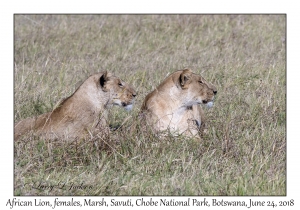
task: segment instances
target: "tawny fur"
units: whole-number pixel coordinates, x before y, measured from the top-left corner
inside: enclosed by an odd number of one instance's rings
[[[204,129],[204,123],[205,117],[202,109],[199,104],[212,104],[214,97],[217,92],[216,87],[208,82],[201,76],[192,72],[190,69],[183,69],[175,72],[168,76],[157,88],[147,95],[143,103],[141,110],[142,113],[148,126],[153,127],[156,132],[168,130],[173,133],[182,134],[188,136],[195,136],[200,137]]]
[[[107,121],[107,109],[113,105],[121,106],[127,109],[131,109],[137,92],[129,85],[110,73],[102,72],[93,75],[83,82],[81,86],[69,97],[62,102],[59,106],[52,111],[33,118],[28,118],[18,122],[15,126],[14,134],[15,140],[30,131],[34,131],[36,134],[41,135],[46,138],[67,138],[72,139],[78,137],[83,137],[96,129],[100,132],[107,132],[108,128]]]

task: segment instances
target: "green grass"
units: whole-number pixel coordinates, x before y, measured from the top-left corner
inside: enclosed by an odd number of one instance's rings
[[[138,91],[137,101],[133,111],[127,112],[117,106],[111,110],[109,119],[112,125],[121,125],[126,118],[132,116],[124,123],[124,128],[137,125],[135,130],[129,132],[125,129],[115,131],[104,142],[96,137],[80,142],[48,141],[29,135],[14,144],[14,195],[286,195],[286,49],[284,41],[286,34],[286,15],[15,15],[14,30],[14,118],[16,122],[27,117],[34,116],[52,110],[61,99],[73,93],[78,85],[91,74],[99,71],[108,70],[134,86]],[[186,67],[190,68],[218,87],[218,93],[215,105],[212,109],[204,109],[208,119],[208,132],[200,143],[188,138],[167,136],[165,140],[159,139],[149,131],[139,131],[139,123],[136,119],[144,97],[160,83],[168,74]],[[54,186],[53,190],[45,189],[36,189],[38,185]],[[87,186],[80,189],[71,188],[75,185]]]

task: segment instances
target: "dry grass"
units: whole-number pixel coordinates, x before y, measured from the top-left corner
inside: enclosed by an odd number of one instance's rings
[[[132,116],[125,124],[123,129],[117,130],[104,140],[96,137],[79,142],[68,143],[63,140],[50,142],[31,135],[24,137],[22,141],[15,142],[14,157],[14,195],[286,195],[286,49],[285,44],[286,16],[282,15],[15,15],[14,87],[15,93],[14,117],[16,122],[27,117],[37,115],[51,110],[61,98],[68,96],[75,90],[79,83],[92,73],[105,70],[111,71],[135,87],[139,93],[135,108],[131,113],[118,108],[112,108],[110,115],[110,123],[114,126],[122,124],[125,118]],[[200,144],[190,139],[169,136],[164,140],[157,139],[150,131],[139,132],[139,122],[135,120],[144,97],[164,79],[167,74],[185,67],[191,68],[217,86],[218,94],[214,108],[205,110],[208,120],[208,132]],[[54,189],[36,189],[41,184]],[[129,133],[126,128],[133,125],[137,127]],[[74,185],[86,186],[75,190]]]

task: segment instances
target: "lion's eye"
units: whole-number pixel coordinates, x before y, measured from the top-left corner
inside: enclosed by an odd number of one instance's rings
[[[203,83],[200,79],[199,83],[202,84]]]
[[[123,87],[122,83],[117,84],[120,86],[118,87]]]

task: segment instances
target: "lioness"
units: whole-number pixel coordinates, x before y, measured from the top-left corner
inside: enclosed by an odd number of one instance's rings
[[[213,106],[214,97],[217,93],[216,87],[208,82],[201,76],[192,72],[192,71],[188,69],[179,70],[171,74],[154,90],[146,96],[141,109],[142,113],[142,116],[144,116],[148,126],[152,126],[157,131],[169,130],[173,133],[182,134],[188,136],[197,136],[199,139],[201,135],[200,133],[204,128],[204,114],[202,109],[198,104],[205,104],[209,107]]]
[[[16,140],[22,135],[31,130],[48,138],[60,138],[64,137],[69,138],[74,138],[86,134],[95,129],[99,129],[100,132],[108,128],[106,120],[107,116],[107,109],[113,105],[117,105],[129,110],[132,108],[137,92],[130,86],[117,77],[106,71],[104,72],[95,74],[91,76],[81,84],[79,88],[69,97],[62,101],[59,106],[52,111],[33,118],[28,118],[16,123],[15,128],[14,136]]]

